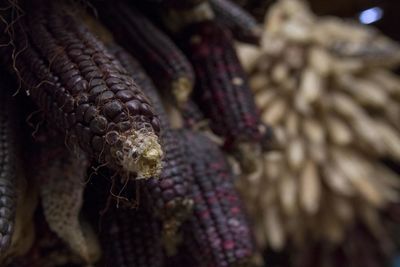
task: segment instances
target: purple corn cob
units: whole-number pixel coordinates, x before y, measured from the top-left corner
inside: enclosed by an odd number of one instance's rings
[[[235,52],[230,34],[226,29],[219,25],[214,20],[195,24],[188,28],[181,41],[186,53],[191,61],[195,70],[197,80],[194,93],[194,98],[202,112],[210,119],[210,126],[215,133],[226,138],[226,145],[238,142],[251,142],[258,141],[261,136],[259,129],[260,119],[254,102],[253,97],[248,85],[247,78],[242,68]]]
[[[0,255],[9,247],[14,229],[15,213],[17,197],[16,192],[17,168],[17,157],[15,125],[15,119],[12,106],[14,103],[9,95],[7,95],[8,91],[3,87],[7,86],[2,82],[0,87]]]
[[[225,26],[230,29],[233,35],[237,40],[253,44],[258,44],[261,38],[262,30],[255,19],[250,14],[235,3],[234,3],[229,0],[210,0],[212,7],[216,14],[216,18],[219,22]]]
[[[101,236],[101,240],[103,245],[103,250],[105,254],[105,266],[132,267],[159,267],[164,266],[164,257],[161,239],[161,226],[145,206],[140,206],[138,210],[133,210],[113,209],[110,213],[105,215],[106,216]]]
[[[192,67],[186,58],[173,42],[147,18],[137,10],[122,2],[110,3],[99,6],[100,13],[104,13],[104,22],[111,30],[116,40],[141,62],[146,71],[154,80],[158,88],[171,92],[179,104],[186,102],[192,90],[194,82],[194,76]]]
[[[245,216],[239,196],[234,186],[234,177],[224,156],[217,146],[206,137],[200,134],[189,132],[184,132],[183,135],[185,139],[194,174],[193,198],[194,202],[194,215],[185,226],[184,244],[192,258],[193,266],[221,267],[224,266],[240,266],[247,263],[254,252],[254,248],[250,228]]]
[[[36,1],[26,9],[32,11],[17,21],[14,27],[16,33],[14,43],[19,54],[15,59],[16,70],[28,92],[36,103],[44,112],[48,121],[66,135],[70,143],[79,145],[92,158],[118,171],[135,174],[140,178],[145,178],[157,175],[160,170],[162,153],[157,136],[158,119],[153,113],[152,108],[140,89],[122,67],[107,51],[102,43],[92,35],[82,22],[72,15],[64,4],[51,1]],[[10,51],[5,51],[7,58],[11,55]]]
[[[190,164],[187,160],[186,152],[182,141],[177,131],[172,130],[162,103],[152,82],[135,59],[121,48],[114,46],[111,51],[132,76],[135,81],[139,84],[143,91],[149,98],[154,107],[156,114],[159,114],[161,131],[160,135],[161,143],[164,153],[163,167],[159,179],[149,179],[145,185],[155,209],[156,213],[163,220],[164,234],[168,237],[174,238],[175,233],[182,222],[187,218],[190,213],[192,205],[192,201],[190,197],[190,190],[193,182]]]

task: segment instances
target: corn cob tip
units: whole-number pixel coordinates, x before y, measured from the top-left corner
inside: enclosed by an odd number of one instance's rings
[[[189,78],[185,77],[181,77],[172,82],[172,91],[175,98],[179,106],[183,106],[188,100],[192,91],[193,87],[193,85]]]
[[[144,179],[152,177],[158,177],[160,173],[163,154],[158,138],[153,132],[140,131],[136,131],[127,136],[125,140],[123,141],[121,150],[115,151],[116,158],[119,159],[119,163],[125,171],[136,173],[137,175],[136,179]]]

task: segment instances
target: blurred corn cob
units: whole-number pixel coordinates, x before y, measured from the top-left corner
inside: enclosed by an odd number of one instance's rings
[[[260,40],[262,32],[262,29],[254,18],[239,6],[229,0],[210,0],[211,5],[216,14],[216,20],[230,29],[235,39],[245,42],[254,44],[258,44]]]
[[[282,0],[273,6],[267,16],[261,50],[251,51],[253,61],[247,61],[246,65],[251,75],[250,84],[255,93],[256,104],[262,111],[262,121],[273,126],[281,150],[267,153],[260,159],[261,170],[242,179],[239,186],[256,225],[255,229],[259,244],[263,247],[268,245],[275,249],[282,249],[287,241],[302,245],[312,240],[338,242],[342,240],[347,230],[356,219],[363,220],[373,234],[379,235],[382,227],[378,212],[389,203],[398,200],[399,177],[379,161],[384,157],[400,161],[399,103],[398,92],[400,84],[398,79],[386,69],[400,62],[398,45],[372,30],[346,23],[337,19],[315,17],[303,2],[295,0]],[[249,50],[247,46],[240,54],[244,58]]]
[[[114,37],[124,47],[136,58],[140,60],[141,64],[149,75],[154,78],[154,82],[159,89],[164,89],[175,97],[179,105],[185,104],[192,90],[194,83],[194,75],[191,65],[183,54],[170,39],[147,18],[137,10],[127,4],[122,2],[103,4],[99,9],[104,18],[105,23],[113,33]]]
[[[186,54],[191,61],[195,70],[197,80],[194,93],[194,99],[203,113],[210,119],[210,126],[215,133],[225,138],[226,145],[230,146],[241,143],[258,141],[261,135],[259,127],[260,121],[251,92],[248,86],[247,78],[241,66],[233,47],[231,34],[226,28],[218,24],[216,21],[211,20],[193,24],[184,31],[186,32],[181,34],[180,41],[185,50]]]
[[[3,46],[3,60],[9,60],[9,68],[17,75],[28,94],[32,97],[51,123],[64,133],[72,144],[78,144],[93,159],[118,171],[137,174],[138,178],[146,178],[159,174],[162,153],[153,124],[158,124],[158,118],[153,114],[148,101],[120,64],[108,53],[103,45],[86,27],[70,7],[58,2],[57,6],[53,1],[34,1],[25,8],[33,11],[21,17],[12,29],[14,33],[12,43],[19,56],[11,58],[13,46]]]
[[[234,187],[234,177],[224,156],[215,144],[204,135],[187,131],[182,133],[187,147],[193,169],[195,181],[193,188],[194,212],[193,216],[185,226],[184,245],[190,256],[191,266],[247,266],[255,253],[251,231],[238,194]]]

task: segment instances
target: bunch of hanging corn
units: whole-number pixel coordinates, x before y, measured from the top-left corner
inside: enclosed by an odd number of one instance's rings
[[[262,122],[272,125],[280,150],[265,152],[260,160],[260,169],[242,178],[239,187],[247,202],[247,206],[255,221],[255,229],[259,244],[264,247],[268,245],[275,249],[282,249],[286,242],[300,244],[315,240],[341,241],[349,226],[358,218],[364,221],[374,233],[378,234],[382,231],[379,219],[379,211],[389,203],[398,199],[399,177],[382,163],[383,158],[400,161],[400,79],[390,72],[389,68],[400,62],[400,50],[398,46],[374,30],[337,19],[316,17],[302,1],[283,0],[271,7],[266,19],[261,49],[239,46],[239,50],[243,63],[251,74],[250,84],[255,94],[256,103],[262,113]]]

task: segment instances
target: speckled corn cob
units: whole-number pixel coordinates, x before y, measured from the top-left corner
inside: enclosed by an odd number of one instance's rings
[[[155,109],[156,114],[159,114],[161,131],[160,136],[163,149],[165,155],[163,163],[163,167],[159,179],[150,179],[145,183],[158,215],[163,219],[164,229],[167,238],[174,238],[173,236],[180,225],[187,217],[190,213],[192,205],[192,201],[190,197],[190,191],[192,183],[192,175],[190,165],[186,159],[186,155],[182,141],[176,131],[172,130],[165,111],[161,101],[152,82],[135,59],[121,48],[114,46],[110,50],[127,70],[149,98]]]
[[[190,64],[186,58],[170,39],[147,18],[137,10],[122,2],[110,3],[99,7],[100,13],[104,13],[104,22],[112,31],[116,40],[141,62],[146,71],[154,80],[158,88],[166,90],[173,95],[179,104],[184,103],[188,98],[192,90],[194,82],[194,76],[192,68]]]
[[[194,262],[193,266],[241,266],[247,264],[254,251],[250,229],[243,210],[241,202],[234,186],[233,176],[231,172],[228,164],[222,153],[215,144],[211,142],[208,138],[202,135],[189,132],[183,132],[194,173],[195,183],[193,187],[194,211],[194,215],[185,227],[186,235],[184,238],[185,246],[188,250]]]
[[[10,95],[7,93],[12,94],[5,87],[5,83],[1,80],[0,87],[0,254],[5,251],[9,247],[14,229],[16,202],[17,159],[16,142],[16,138],[14,130],[15,122],[15,117],[13,117],[13,102]]]
[[[260,40],[261,36],[262,30],[255,19],[248,13],[239,6],[229,0],[210,0],[212,7],[216,14],[216,18],[220,23],[224,25],[231,30],[232,34],[237,40],[245,42],[254,44],[258,44]]]
[[[140,206],[138,210],[129,210],[115,209],[106,214],[103,231],[101,238],[105,255],[105,266],[132,267],[154,267],[163,266],[164,258],[161,239],[161,227],[160,225],[145,206]]]
[[[43,111],[49,121],[66,135],[70,142],[79,144],[82,149],[94,159],[118,171],[137,174],[138,179],[154,176],[159,173],[162,154],[155,129],[158,124],[158,119],[153,113],[148,101],[139,88],[115,59],[107,52],[102,43],[97,40],[77,18],[76,14],[72,15],[67,7],[57,1],[57,5],[52,1],[36,1],[30,6],[26,8],[30,10],[28,15],[20,19],[14,27],[16,32],[14,42],[19,53],[15,59],[16,71],[28,92]]]
[[[246,76],[239,62],[232,44],[232,40],[228,31],[214,21],[201,22],[189,27],[181,40],[187,55],[191,61],[195,70],[197,82],[194,93],[194,97],[203,113],[210,119],[210,125],[215,133],[226,138],[226,143],[257,141],[260,137],[259,127],[260,121],[250,89],[249,90]]]

